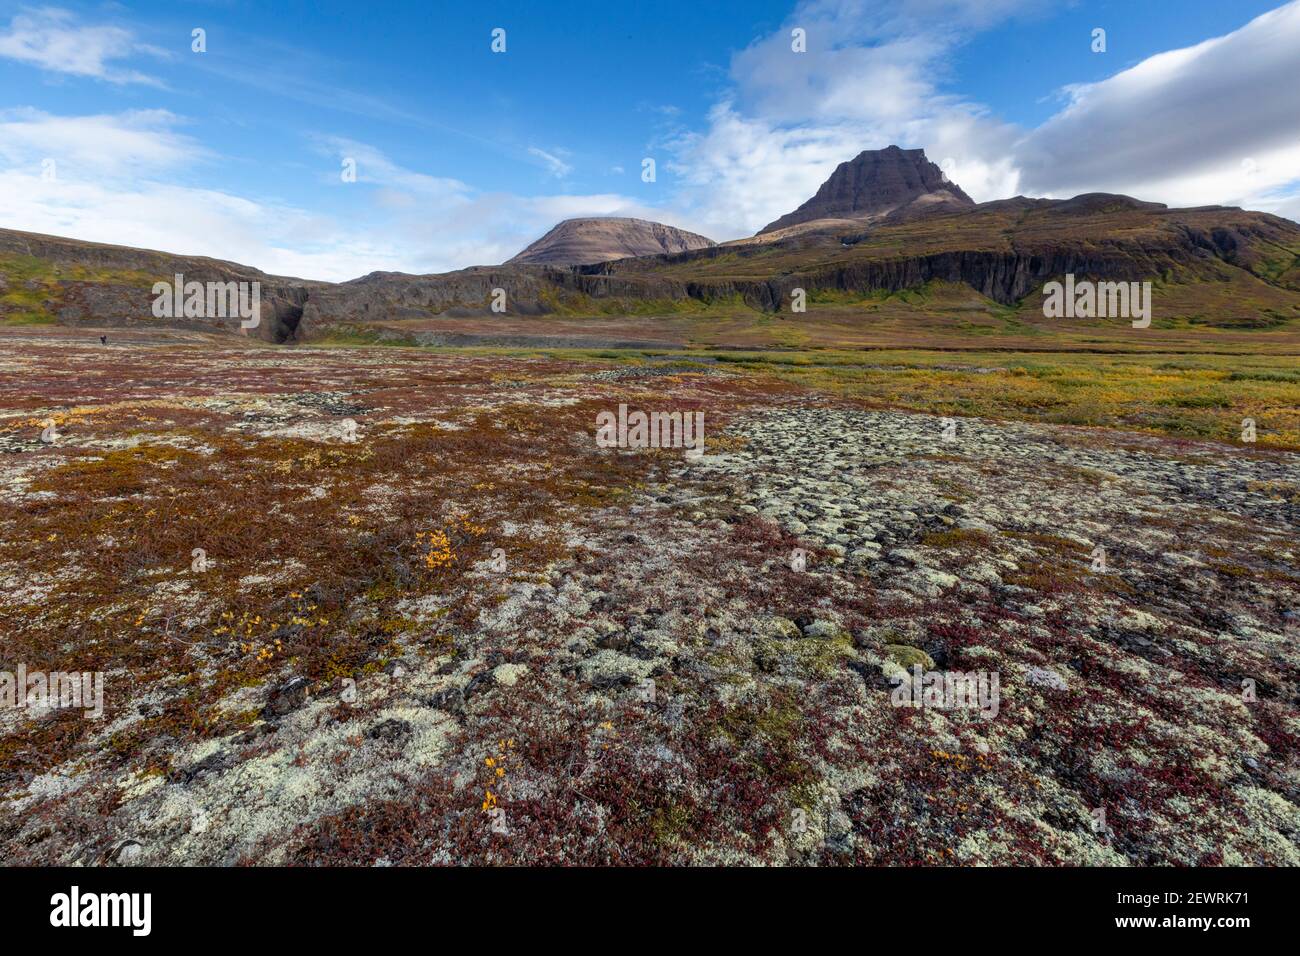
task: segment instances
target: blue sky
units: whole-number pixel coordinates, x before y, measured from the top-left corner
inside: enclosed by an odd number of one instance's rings
[[[1040,0],[859,0],[533,3],[244,3],[0,4],[0,226],[230,258],[276,272],[342,280],[376,269],[434,271],[502,261],[561,218],[576,215],[638,215],[693,229],[720,240],[746,235],[805,200],[838,162],[890,143],[922,147],[978,200],[1107,189],[1178,204],[1242,203],[1296,217],[1300,135],[1294,91],[1300,84],[1300,6],[1246,0],[1065,3]],[[793,27],[807,29],[808,52],[790,50]],[[506,53],[491,52],[491,30],[506,29]],[[357,183],[339,177],[344,158],[357,161]],[[194,28],[206,30],[206,53],[190,50]],[[644,157],[656,159],[656,181],[641,181]],[[1106,52],[1091,50],[1096,27],[1106,30]]]

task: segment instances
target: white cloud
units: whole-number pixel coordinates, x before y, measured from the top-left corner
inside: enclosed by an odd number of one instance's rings
[[[837,164],[857,154],[864,146],[858,130],[848,125],[783,128],[763,119],[742,116],[730,102],[723,102],[711,109],[705,133],[685,133],[669,144],[676,158],[667,167],[682,183],[676,199],[701,225],[700,231],[714,239],[727,239],[753,232],[812,195]]]
[[[336,224],[299,209],[261,203],[218,191],[177,186],[148,181],[108,183],[101,181],[66,178],[62,173],[52,182],[23,170],[0,171],[0,223],[9,228],[188,255],[200,255],[240,262],[272,273],[317,278],[351,278],[357,274],[356,261],[396,263],[396,250],[377,248],[345,231]]]
[[[157,84],[156,80],[135,70],[115,68],[110,61],[125,59],[139,53],[156,56],[163,55],[161,51],[137,41],[131,31],[115,26],[88,26],[79,24],[74,14],[66,10],[48,7],[24,11],[14,16],[7,31],[0,33],[0,56],[33,65],[47,71],[94,78],[117,84],[134,83]]]
[[[56,116],[30,108],[0,110],[0,159],[12,165],[39,165],[43,159],[52,158],[62,169],[101,176],[126,176],[178,167],[209,155],[196,141],[175,130],[182,123],[179,117],[165,110],[139,110],[122,113],[84,116]]]
[[[1102,81],[1068,88],[1070,102],[1061,112],[1025,137],[1015,148],[1026,188],[1037,194],[1067,196],[1087,191],[1123,192],[1174,205],[1233,204],[1278,208],[1288,202],[1285,186],[1300,178],[1300,109],[1296,108],[1300,79],[1300,2],[1293,2],[1260,16],[1232,33],[1185,48],[1160,53]]]
[[[562,179],[566,177],[573,171],[573,167],[554,153],[546,151],[531,145],[527,150],[528,154],[540,160],[550,175],[558,179]]]
[[[356,162],[357,182],[376,185],[427,199],[432,198],[452,200],[469,192],[471,188],[458,179],[432,176],[407,169],[393,162],[381,151],[374,147],[345,137],[319,136],[316,140],[317,151],[326,155],[332,155],[341,160],[350,159]],[[330,181],[343,182],[339,176],[333,175]]]

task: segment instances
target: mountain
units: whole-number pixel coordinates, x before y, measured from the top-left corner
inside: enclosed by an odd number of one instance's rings
[[[623,260],[585,268],[626,283],[636,278],[675,283],[693,298],[710,301],[738,298],[755,309],[787,311],[794,288],[833,298],[919,290],[934,282],[962,284],[999,306],[1015,306],[1048,281],[1070,274],[1097,281],[1148,281],[1155,282],[1158,316],[1196,324],[1262,328],[1300,321],[1300,225],[1270,214],[1225,207],[1174,209],[1117,195],[1090,194],[1067,200],[1013,198],[915,218],[810,231],[767,242],[720,246],[675,256],[671,262],[648,259]]]
[[[882,150],[865,150],[852,160],[840,164],[812,197],[792,212],[772,222],[759,231],[758,236],[787,229],[793,226],[825,220],[872,220],[892,213],[897,215],[906,211],[927,212],[939,209],[957,209],[975,205],[973,201],[959,186],[949,181],[940,168],[927,159],[923,149],[904,150],[892,145]]]
[[[609,217],[605,218],[583,218],[564,220],[511,259],[508,264],[582,265],[623,258],[674,253],[713,246],[713,241],[702,236],[660,223],[638,219]]]
[[[760,313],[788,313],[794,289],[806,290],[811,312],[834,308],[848,328],[868,322],[872,303],[903,292],[894,305],[921,313],[927,287],[969,289],[962,309],[999,316],[1013,309],[1031,324],[1043,321],[1034,292],[1067,274],[1097,281],[1152,281],[1157,330],[1178,328],[1202,338],[1217,329],[1281,332],[1300,324],[1300,225],[1273,215],[1227,207],[1176,209],[1119,195],[1094,193],[1063,200],[1017,197],[977,205],[939,175],[921,151],[890,149],[860,155],[839,168],[815,198],[790,215],[816,216],[747,239],[721,244],[658,224],[626,219],[569,220],[506,264],[432,275],[377,272],[340,284],[273,276],[239,264],[0,229],[0,326],[35,325],[166,327],[240,332],[238,320],[153,317],[151,284],[183,272],[186,280],[260,282],[263,322],[246,334],[277,343],[353,337],[407,340],[454,326],[457,334],[496,335],[522,317],[552,316],[557,323],[597,316],[622,322],[628,339],[662,328],[687,336],[692,324],[726,323],[727,336],[772,328]],[[500,289],[506,293],[504,313],[492,309]],[[1060,328],[1048,322],[1035,332],[1047,338]],[[803,325],[810,316],[789,315]]]

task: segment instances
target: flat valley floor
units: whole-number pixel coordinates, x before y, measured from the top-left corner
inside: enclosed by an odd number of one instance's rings
[[[0,855],[14,864],[802,864],[837,865],[1300,864],[1300,365],[1294,357],[901,352],[613,352],[260,347],[195,335],[22,329],[0,335],[0,671],[104,673],[104,717],[42,706],[0,709]],[[597,447],[595,416],[619,408],[704,413],[706,454]],[[896,685],[932,671],[997,676],[993,707],[899,706]]]

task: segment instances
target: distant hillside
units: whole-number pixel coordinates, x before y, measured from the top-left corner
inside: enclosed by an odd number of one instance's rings
[[[940,199],[909,200],[884,212],[877,192],[842,193],[854,214],[874,209],[867,218],[814,218],[722,246],[666,226],[634,220],[574,220],[530,246],[533,255],[587,258],[605,240],[695,246],[657,254],[613,258],[615,245],[603,245],[603,261],[574,265],[524,262],[527,250],[510,263],[434,275],[375,273],[340,284],[275,277],[236,263],[0,230],[0,324],[161,326],[239,331],[237,320],[157,319],[151,314],[151,284],[182,272],[189,281],[261,281],[264,323],[249,333],[272,342],[304,341],[364,328],[454,319],[471,332],[523,316],[664,316],[685,312],[703,316],[725,305],[733,322],[752,312],[788,312],[796,287],[820,302],[902,293],[939,282],[969,287],[994,309],[1016,308],[1049,281],[1071,272],[1079,279],[1149,281],[1154,284],[1157,322],[1244,330],[1300,325],[1300,225],[1272,215],[1222,207],[1172,209],[1119,195],[1089,194],[1062,201],[1021,197],[975,205],[953,184],[944,184]],[[890,168],[925,172],[905,195],[936,185],[920,150],[897,151]],[[824,203],[799,207],[810,216],[832,211],[839,189]],[[505,315],[491,310],[497,289],[505,291]]]
[[[661,223],[632,218],[571,218],[561,222],[510,260],[510,264],[582,265],[623,258],[672,253],[713,246],[713,240]]]

